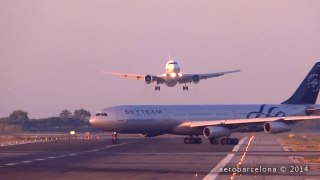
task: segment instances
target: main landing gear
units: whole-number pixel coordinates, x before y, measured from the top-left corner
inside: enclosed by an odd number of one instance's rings
[[[216,144],[227,145],[237,145],[239,142],[238,138],[219,138],[221,139],[217,138],[213,138],[215,139],[209,139],[209,140],[211,144],[215,144],[218,145]]]
[[[112,132],[112,144],[118,144],[119,143],[118,134],[116,132]]]
[[[184,90],[188,91],[188,86],[186,85],[183,86],[183,91],[186,91]]]
[[[159,90],[160,92],[160,86],[155,86],[155,91]]]
[[[190,136],[185,138],[184,139],[184,143],[187,144],[201,144],[202,143],[202,139],[201,138],[197,136],[197,137]]]

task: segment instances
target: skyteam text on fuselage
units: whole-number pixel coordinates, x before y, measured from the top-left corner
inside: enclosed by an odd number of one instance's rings
[[[140,80],[144,80],[146,84],[155,83],[156,83],[155,90],[159,90],[160,92],[160,84],[164,84],[168,86],[169,87],[173,87],[177,84],[185,84],[183,87],[183,90],[188,90],[188,86],[186,84],[188,83],[192,83],[196,84],[200,82],[200,80],[214,77],[218,77],[223,75],[229,73],[239,72],[240,70],[229,71],[213,73],[199,74],[184,74],[180,72],[180,66],[178,62],[174,60],[172,60],[169,56],[169,61],[166,63],[165,68],[165,73],[161,75],[148,75],[132,74],[122,73],[112,72],[108,72],[102,71],[103,73],[122,76],[122,77]]]
[[[299,121],[306,120],[319,120],[320,116],[316,115],[320,113],[320,105],[315,104],[319,92],[320,84],[320,62],[317,62],[306,77],[293,95],[287,100],[280,104],[266,104],[244,105],[127,105],[115,106],[103,109],[90,119],[90,123],[96,127],[106,131],[121,133],[139,133],[146,137],[151,137],[166,134],[184,135],[189,136],[184,139],[184,143],[189,144],[201,144],[202,140],[198,135],[202,135],[210,140],[211,144],[238,144],[238,138],[228,138],[233,132],[255,132],[264,131],[271,134],[286,132],[290,131],[292,125]]]

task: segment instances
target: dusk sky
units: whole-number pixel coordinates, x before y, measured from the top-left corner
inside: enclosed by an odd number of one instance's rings
[[[233,104],[280,103],[290,97],[314,64],[320,60],[320,1],[316,0],[301,1],[289,0],[242,1],[156,0],[117,0],[113,1],[103,0],[36,0],[21,1],[7,0],[0,0],[0,117],[8,116],[15,110],[20,109],[28,112],[30,118],[39,118],[57,116],[64,109],[72,110],[83,108],[93,112],[105,107],[123,104]],[[241,72],[201,81],[198,85],[191,84],[187,92],[182,91],[182,84],[172,88],[161,85],[161,92],[154,92],[154,84],[148,85],[141,81],[127,79],[101,74],[100,70],[125,72],[139,74],[163,74],[169,52],[180,64],[182,73],[206,73],[241,69]]]

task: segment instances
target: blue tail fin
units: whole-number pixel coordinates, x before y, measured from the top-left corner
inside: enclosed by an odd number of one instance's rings
[[[287,100],[282,103],[283,104],[315,104],[318,94],[320,87],[320,62],[317,62],[313,67],[309,73],[305,78],[299,87],[293,95]]]

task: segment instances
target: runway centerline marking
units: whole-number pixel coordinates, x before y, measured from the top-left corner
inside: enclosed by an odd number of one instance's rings
[[[23,161],[20,163],[32,163],[34,161],[30,161],[26,160],[28,161]]]
[[[8,166],[14,166],[20,163],[8,163],[3,165]]]
[[[228,153],[228,155],[217,164],[219,165],[217,165],[210,171],[208,175],[203,178],[203,180],[213,180],[217,178],[219,174],[219,169],[224,168],[234,156],[236,154],[234,153]],[[246,137],[242,138],[239,142],[238,145],[233,148],[232,152],[238,152],[239,150],[239,148],[244,142],[247,138],[248,137]]]

